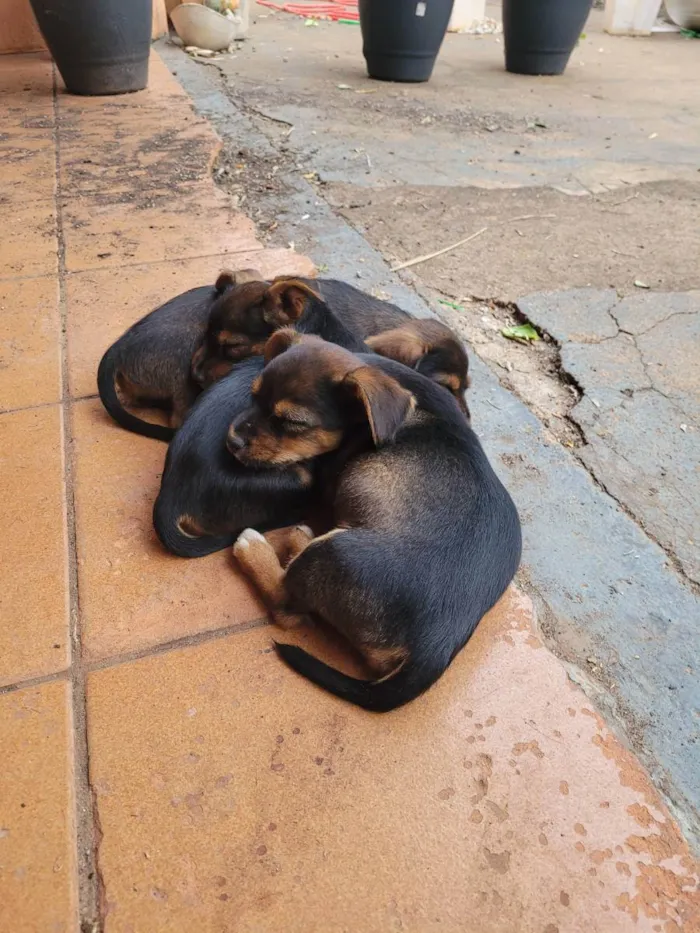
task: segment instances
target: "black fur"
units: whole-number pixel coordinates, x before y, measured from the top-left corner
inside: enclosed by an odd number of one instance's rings
[[[311,499],[311,485],[303,482],[297,469],[251,470],[240,465],[226,449],[225,442],[229,425],[239,412],[250,406],[250,386],[263,367],[262,357],[253,357],[237,365],[233,371],[199,397],[168,448],[160,490],[154,506],[154,526],[159,539],[168,550],[182,557],[200,557],[231,545],[240,531],[252,524],[262,528],[278,527],[302,519]],[[192,516],[208,534],[201,537],[192,537],[182,532],[178,524],[185,515]]]
[[[117,392],[117,381],[122,374],[139,387],[139,398],[133,401],[173,411],[176,406],[184,416],[201,390],[190,376],[191,357],[203,338],[212,306],[223,291],[215,286],[200,286],[175,297],[154,310],[133,325],[106,351],[99,364],[97,379],[99,395],[105,408],[115,421],[127,430],[167,442],[175,435],[174,428],[144,421],[124,408]]]
[[[377,298],[341,280],[329,279],[300,279],[312,288],[316,290],[335,315],[349,323],[366,338],[397,327],[413,318],[392,302]]]

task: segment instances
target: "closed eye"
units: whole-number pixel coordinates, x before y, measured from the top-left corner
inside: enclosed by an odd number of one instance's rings
[[[308,422],[295,419],[283,418],[281,422],[285,430],[291,433],[302,433],[312,427]]]
[[[250,345],[246,342],[239,342],[237,343],[229,343],[223,346],[223,352],[226,357],[231,360],[240,359],[242,355],[249,355]]]
[[[306,420],[285,416],[271,415],[270,420],[272,424],[287,433],[298,434],[308,430],[314,427]]]

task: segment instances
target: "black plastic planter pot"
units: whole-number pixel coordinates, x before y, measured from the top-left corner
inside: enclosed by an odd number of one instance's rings
[[[421,82],[429,80],[449,22],[454,0],[359,0],[359,10],[363,41],[363,53],[367,64],[368,74],[374,79],[402,82]]]
[[[558,75],[563,73],[587,19],[593,0],[503,0],[502,10],[506,69],[510,72],[533,75]]]
[[[110,95],[142,90],[147,84],[151,32],[152,0],[29,0],[43,36],[60,72],[67,89],[72,93],[83,95]]]

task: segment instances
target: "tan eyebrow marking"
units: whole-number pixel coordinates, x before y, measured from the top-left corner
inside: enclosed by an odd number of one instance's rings
[[[459,391],[460,387],[460,382],[458,377],[452,374],[440,373],[435,376],[436,381],[445,387],[455,392]]]
[[[276,416],[286,418],[290,420],[306,423],[318,421],[316,417],[312,411],[308,409],[294,404],[293,402],[283,399],[274,404],[273,411]]]

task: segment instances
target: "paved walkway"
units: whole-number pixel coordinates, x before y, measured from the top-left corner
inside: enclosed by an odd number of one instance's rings
[[[95,397],[94,373],[101,352],[131,321],[176,292],[211,280],[223,265],[255,265],[267,274],[309,270],[309,262],[287,250],[262,250],[252,226],[211,183],[209,170],[218,140],[156,57],[149,91],[129,97],[89,100],[54,94],[51,67],[41,56],[0,58],[0,216],[3,230],[0,281],[0,471],[6,511],[0,598],[0,929],[21,933],[121,933],[277,931],[384,933],[388,930],[575,932],[700,930],[697,864],[637,761],[619,744],[538,637],[529,601],[512,589],[436,688],[414,705],[383,718],[365,714],[317,691],[280,665],[272,653],[264,611],[224,553],[191,563],[165,555],[154,540],[149,518],[165,451],[160,444],[122,432],[107,419]],[[299,637],[330,658],[333,649],[308,632]]]

